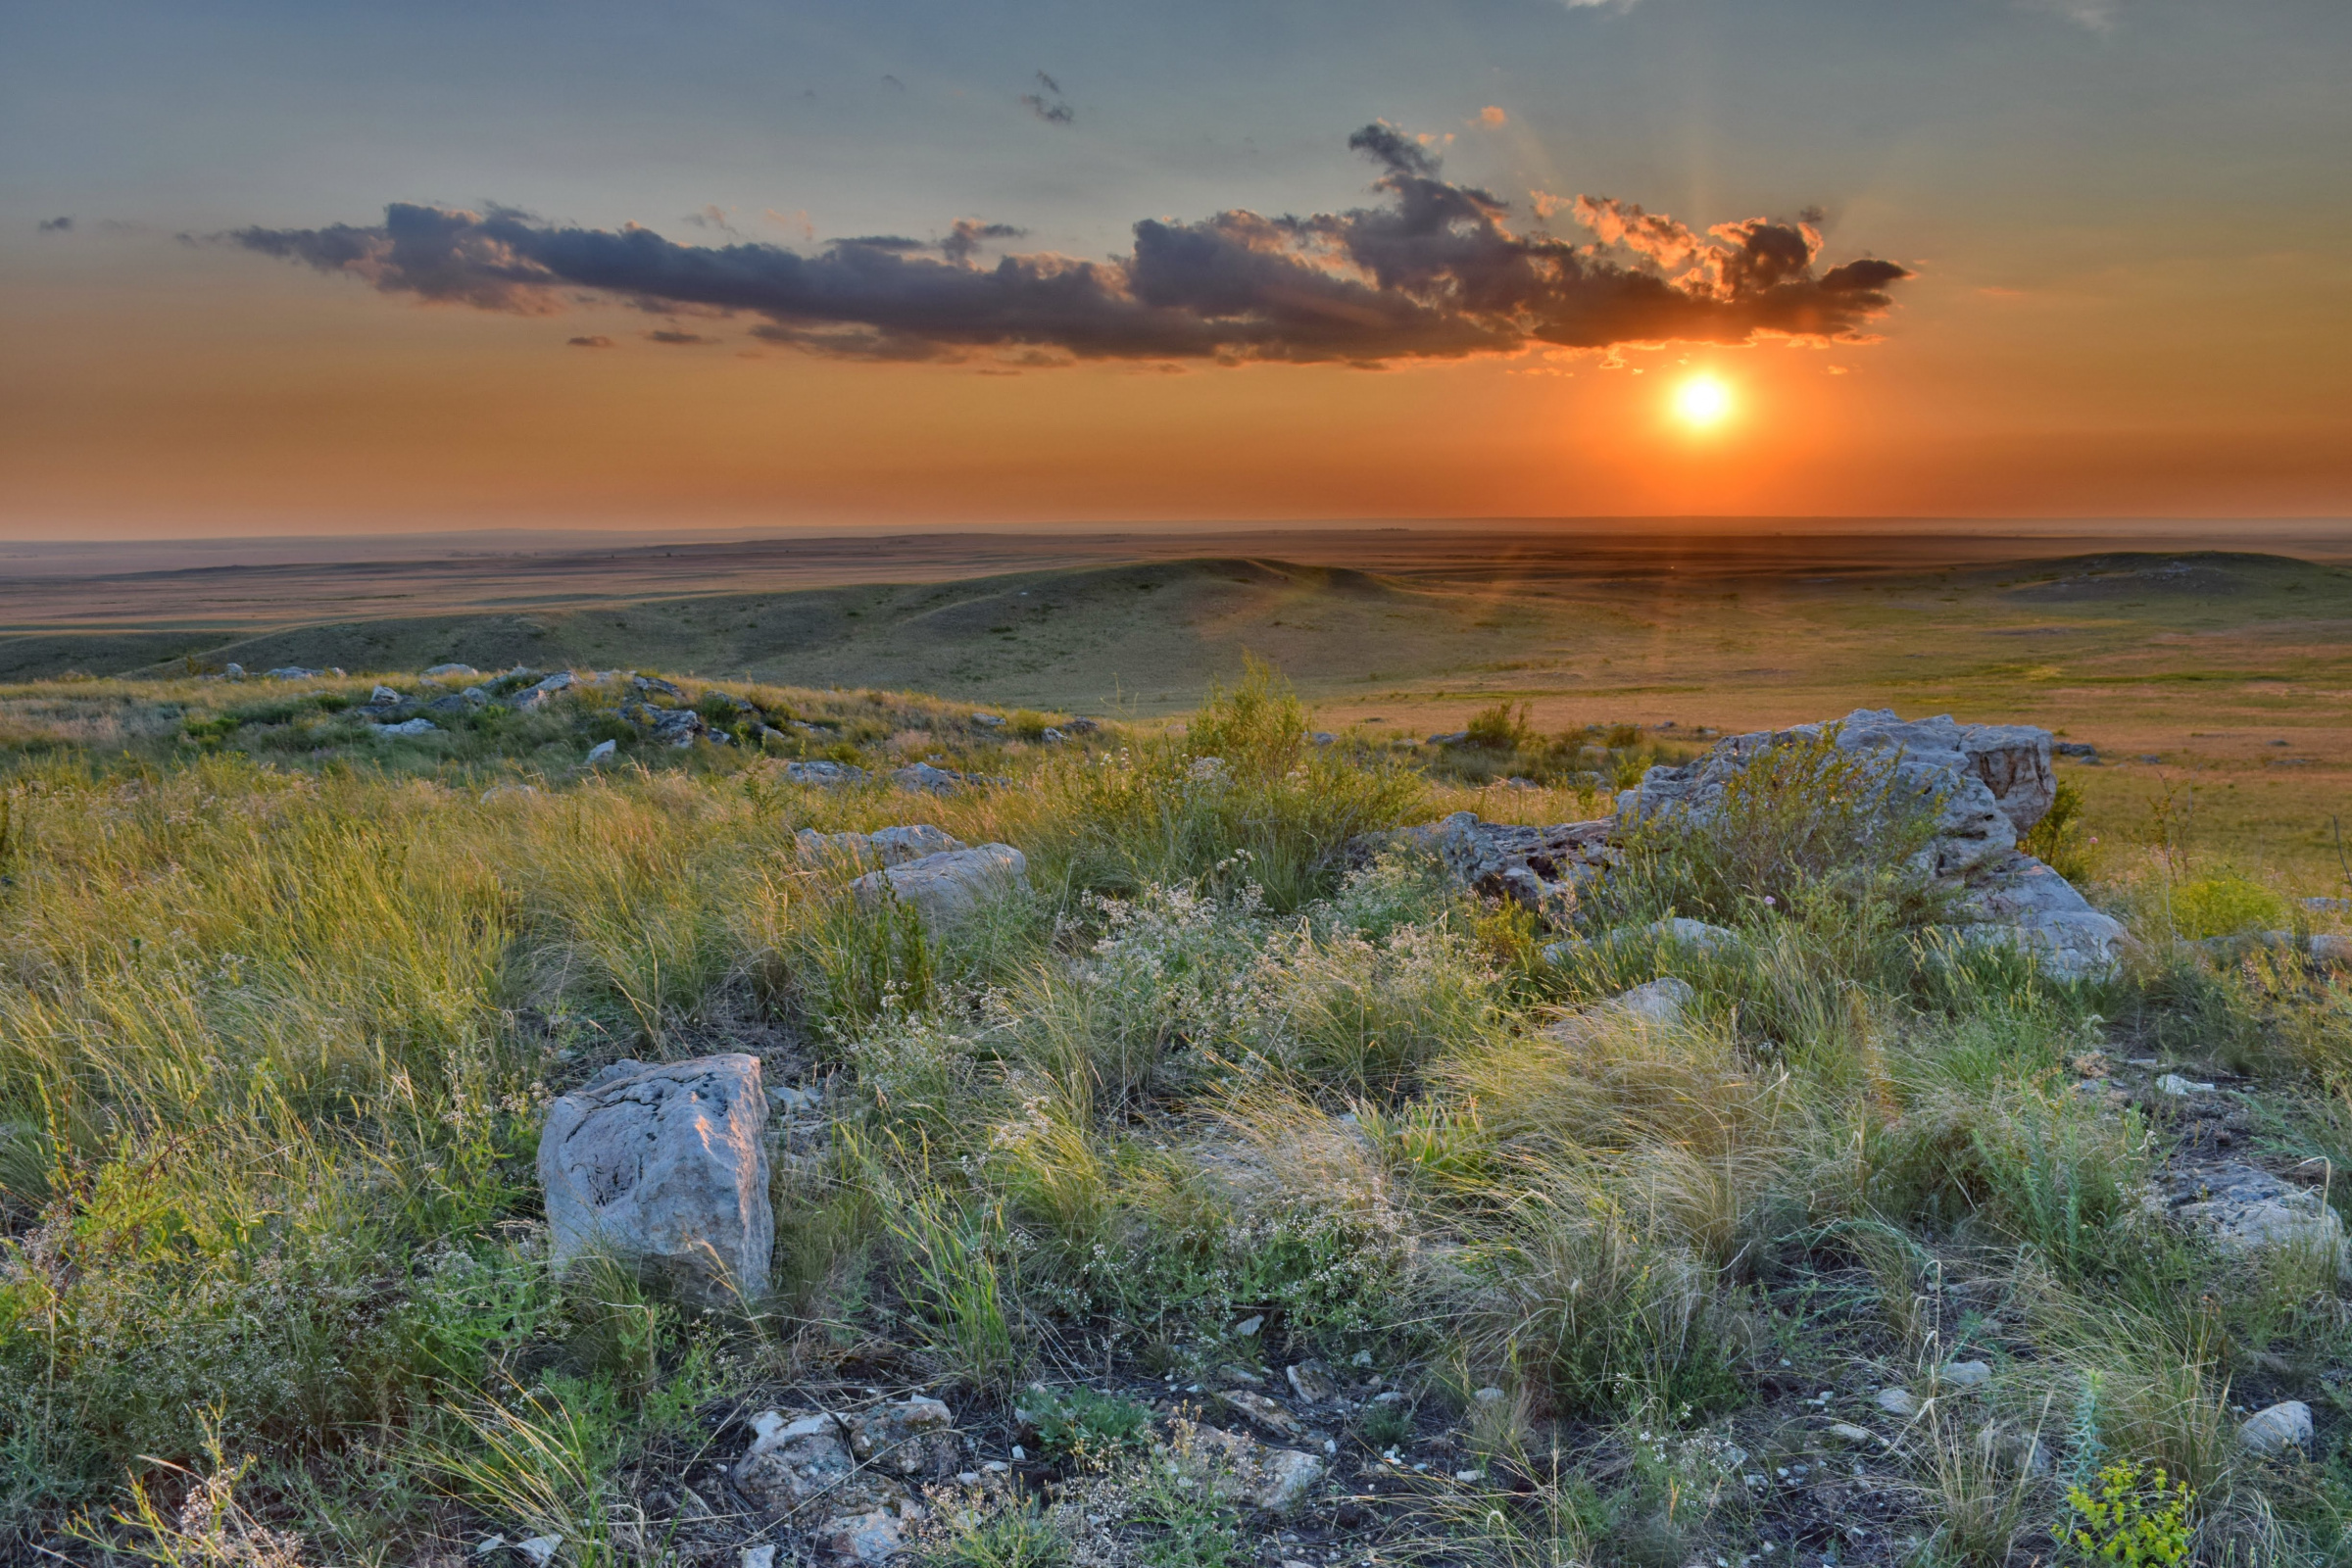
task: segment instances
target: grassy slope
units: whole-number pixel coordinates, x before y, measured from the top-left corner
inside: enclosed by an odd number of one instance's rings
[[[1035,1376],[1160,1403],[1175,1437],[1188,1387],[1359,1353],[1407,1397],[1331,1426],[1351,1502],[1292,1524],[1318,1562],[1405,1553],[1446,1563],[1671,1562],[1839,1548],[1844,1562],[1997,1562],[2065,1519],[2058,1486],[2003,1459],[2034,1429],[2069,1476],[2103,1456],[2152,1461],[2191,1480],[2202,1561],[2335,1554],[2351,1489],[2330,1392],[2352,1355],[2336,1282],[2294,1256],[2227,1265],[2152,1220],[2134,1197],[2148,1161],[2219,1136],[2275,1164],[2352,1152],[2352,1005],[2332,977],[2173,954],[2154,888],[2110,887],[2150,944],[2124,982],[2070,992],[1997,959],[1952,963],[1915,943],[1868,882],[1812,892],[1778,865],[1670,858],[1625,879],[1600,924],[1680,908],[1741,927],[1746,953],[1717,959],[1631,947],[1546,967],[1526,919],[1460,900],[1408,858],[1343,881],[1334,851],[1354,828],[1467,803],[1372,753],[1302,746],[1303,714],[1259,687],[1167,738],[1109,733],[1089,753],[1008,744],[932,700],[745,687],[772,718],[797,715],[869,762],[932,754],[1022,782],[954,799],[791,788],[745,749],[644,750],[610,775],[577,768],[584,743],[618,721],[600,693],[413,742],[368,739],[328,709],[363,681],[277,690],[195,682],[21,692],[0,853],[0,1438],[8,1552],[96,1559],[96,1538],[174,1561],[255,1561],[283,1530],[328,1560],[406,1561],[454,1552],[489,1530],[561,1533],[567,1562],[612,1560],[633,1507],[667,1525],[760,1408],[938,1388],[986,1454],[1010,1451],[1006,1391]],[[779,1314],[689,1320],[622,1278],[551,1279],[536,1262],[531,1145],[543,1099],[615,1056],[745,1049],[830,1099],[777,1167]],[[1027,849],[1037,891],[936,950],[901,942],[840,897],[841,868],[800,864],[792,833],[914,819]],[[1274,1532],[1101,1448],[1102,1470],[1033,1437],[1023,1484],[1066,1489],[1034,1530],[1117,1560],[1204,1568],[1273,1544]],[[2322,1408],[2321,1463],[2268,1468],[2230,1451],[2227,1403],[2294,1395]],[[1697,988],[1693,1029],[1543,1025],[1660,971]],[[1960,1354],[1989,1357],[1997,1382],[1903,1430],[1869,1399]],[[2147,1055],[2230,1085],[2219,1120],[2174,1107],[2126,1063]],[[1001,1562],[1023,1515],[943,1516],[945,1561]],[[181,1508],[182,1465],[222,1476],[255,1458],[227,1504]],[[679,1525],[696,1555],[732,1561],[738,1525]],[[1517,791],[1493,798],[1547,821],[1593,803]],[[1852,1451],[1824,1434],[1833,1415],[1895,1440]],[[1225,783],[1198,776],[1195,751],[1226,757]]]

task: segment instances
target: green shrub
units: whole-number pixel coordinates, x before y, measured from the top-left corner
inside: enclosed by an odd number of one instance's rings
[[[1474,713],[1466,725],[1466,745],[1494,752],[1515,753],[1527,749],[1535,741],[1535,732],[1530,721],[1531,707],[1523,702],[1515,712],[1508,702],[1499,702]]]
[[[2203,939],[2281,926],[2288,923],[2285,903],[2276,892],[2234,871],[2227,870],[2174,883],[2169,894],[2171,920],[2182,938]]]

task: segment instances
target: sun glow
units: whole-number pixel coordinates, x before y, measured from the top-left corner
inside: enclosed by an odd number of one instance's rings
[[[1684,421],[1695,427],[1704,428],[1718,424],[1729,416],[1732,406],[1731,392],[1726,385],[1712,376],[1701,374],[1688,379],[1679,386],[1674,395],[1674,411]]]

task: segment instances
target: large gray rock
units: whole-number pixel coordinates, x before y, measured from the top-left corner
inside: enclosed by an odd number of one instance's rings
[[[2013,852],[1973,874],[1956,912],[1966,923],[1957,928],[1968,941],[2009,942],[2034,955],[2047,972],[2061,979],[2082,979],[2112,970],[2129,934],[2121,922],[2095,909],[2075,888],[2047,864],[2020,852]]]
[[[936,931],[961,922],[987,904],[1027,887],[1025,857],[1016,848],[1002,844],[991,844],[928,855],[863,875],[850,885],[860,906],[874,908],[894,901],[913,906],[926,926]]]
[[[604,1252],[632,1265],[660,1270],[693,1299],[714,1301],[765,1294],[774,1236],[767,1157],[761,1134],[767,1115],[758,1057],[734,1053],[659,1065],[622,1060],[553,1103],[542,1134],[538,1161],[551,1234],[551,1261],[559,1265],[586,1252]]]
[[[2048,806],[2048,736],[2039,730],[2038,754],[2017,727],[1962,727],[1947,716],[1904,722],[1891,710],[1857,710],[1836,724],[1836,747],[1865,763],[1870,781],[1884,788],[1891,804],[1913,801],[1936,808],[1934,838],[1921,857],[1920,870],[1936,878],[1956,879],[2014,851],[2020,830],[2037,820]],[[1690,764],[1649,768],[1639,787],[1617,796],[1613,815],[1621,830],[1639,822],[1669,815],[1704,822],[1720,810],[1728,785],[1759,758],[1778,746],[1821,737],[1831,725],[1809,724],[1726,738]],[[2018,791],[2013,805],[2005,805],[1991,780]],[[2038,782],[2031,760],[2039,756]]]

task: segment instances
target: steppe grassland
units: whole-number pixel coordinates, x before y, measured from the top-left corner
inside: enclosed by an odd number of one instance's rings
[[[2313,1398],[2351,1349],[2335,1283],[2308,1257],[2229,1267],[2149,1215],[2136,1195],[2169,1131],[2074,1089],[2106,1058],[2150,1054],[2247,1073],[2267,1149],[2352,1156],[2352,1062],[2340,985],[2259,957],[2233,964],[2175,947],[2188,875],[2165,843],[2106,862],[2144,950],[2116,984],[2069,989],[2003,956],[1946,948],[1918,922],[1934,909],[1885,865],[1798,851],[1790,794],[1741,843],[1659,842],[1579,918],[1596,930],[1681,911],[1739,928],[1738,957],[1627,944],[1548,966],[1527,917],[1464,901],[1410,854],[1348,867],[1348,837],[1461,807],[1554,821],[1606,807],[1592,791],[1471,790],[1378,747],[1312,747],[1297,701],[1255,675],[1170,733],[1118,732],[1083,749],[1002,744],[924,699],[750,690],[764,712],[801,714],[846,759],[934,756],[1018,782],[949,799],[787,787],[739,750],[701,746],[606,775],[575,766],[588,739],[635,734],[595,696],[422,741],[374,740],[310,696],[97,684],[21,694],[1,863],[0,1100],[9,1248],[0,1292],[0,1446],[14,1552],[400,1561],[499,1529],[555,1532],[583,1563],[620,1557],[647,1456],[708,1442],[708,1416],[766,1388],[844,1373],[950,1388],[975,1419],[1030,1379],[1190,1383],[1224,1365],[1366,1355],[1413,1393],[1414,1417],[1351,1434],[1350,1458],[1431,1444],[1476,1480],[1404,1486],[1378,1544],[1458,1561],[1662,1563],[1752,1553],[1789,1529],[1777,1483],[1747,1487],[1731,1446],[1769,1475],[1798,1454],[1787,1391],[1932,1383],[1954,1356],[1998,1363],[1991,1393],[1938,1403],[1883,1465],[1913,1497],[1860,1552],[1985,1563],[2040,1552],[2101,1460],[2157,1464],[2194,1489],[2192,1551],[2210,1562],[2339,1554],[2347,1481],[2332,1446],[2304,1467],[2257,1464],[2233,1447],[2229,1403],[2257,1387]],[[763,1313],[690,1318],[622,1277],[552,1277],[539,1261],[531,1156],[543,1099],[616,1055],[684,1055],[748,1044],[833,1086],[838,1118],[815,1152],[777,1165],[777,1298]],[[1028,851],[1035,891],[937,945],[843,900],[840,868],[802,864],[793,832],[916,819]],[[970,1520],[933,1544],[942,1561],[981,1562],[1011,1530],[1092,1550],[1086,1512],[1151,1494],[1116,1450],[1058,1506],[1014,1522]],[[1138,1508],[1115,1539],[1140,1561],[1211,1561],[1254,1525]],[[1698,990],[1688,1028],[1592,1017],[1554,1039],[1539,1025],[1664,972]],[[2189,906],[2224,927],[2312,917],[2225,889]],[[2046,1477],[2003,1460],[2029,1432],[2058,1460]],[[1598,760],[1630,770],[1659,748],[1646,736]]]

